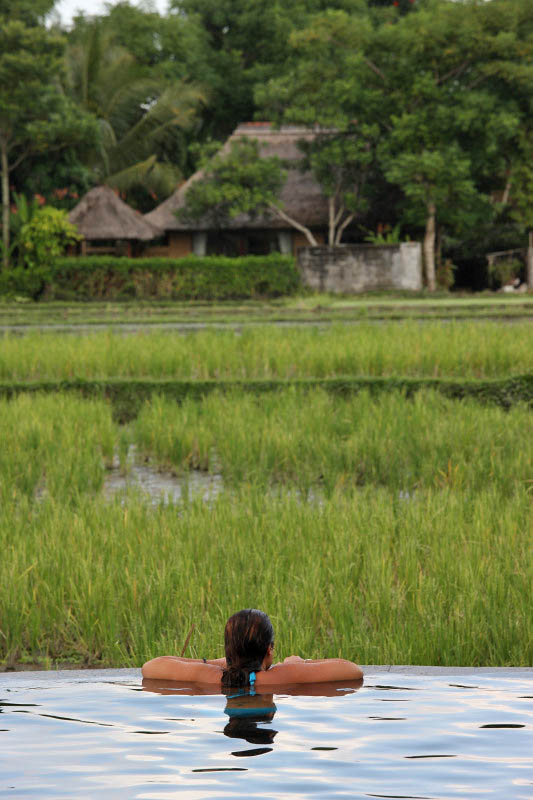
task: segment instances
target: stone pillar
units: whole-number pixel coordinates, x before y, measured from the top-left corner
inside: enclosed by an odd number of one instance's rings
[[[279,252],[285,255],[292,255],[292,236],[291,232],[287,231],[279,231],[277,235]]]
[[[192,241],[192,249],[194,254],[198,256],[206,256],[207,240],[207,232],[197,232],[193,234]]]

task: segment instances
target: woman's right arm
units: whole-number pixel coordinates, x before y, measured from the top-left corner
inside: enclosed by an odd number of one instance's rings
[[[153,679],[213,683],[220,682],[222,671],[225,666],[225,659],[217,659],[204,662],[203,659],[190,659],[172,656],[161,656],[153,659],[145,663],[142,668],[143,678]]]

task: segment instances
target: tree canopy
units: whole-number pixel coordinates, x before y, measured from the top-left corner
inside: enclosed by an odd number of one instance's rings
[[[533,108],[533,6],[529,0],[268,0],[172,0],[166,15],[125,1],[109,5],[102,14],[76,17],[70,31],[45,26],[52,0],[0,0],[0,145],[3,209],[3,262],[8,262],[10,185],[20,194],[42,194],[48,202],[67,208],[79,192],[100,181],[112,185],[134,205],[149,211],[202,163],[207,170],[203,187],[197,181],[190,194],[191,210],[206,213],[211,197],[213,214],[281,212],[278,186],[284,167],[261,159],[249,144],[228,153],[232,175],[217,161],[208,167],[200,160],[198,144],[225,140],[239,123],[256,120],[305,126],[317,135],[302,142],[302,167],[311,171],[329,202],[328,242],[339,243],[348,232],[353,241],[377,224],[387,224],[423,240],[427,282],[433,289],[441,250],[466,242],[480,250],[489,228],[494,249],[499,238],[521,242],[533,223]]]
[[[82,140],[89,141],[96,136],[94,120],[73,105],[61,90],[57,79],[61,72],[64,43],[60,37],[39,26],[28,26],[18,20],[7,21],[0,17],[0,170],[2,186],[3,267],[7,266],[10,246],[9,231],[9,175],[33,152],[49,154]]]

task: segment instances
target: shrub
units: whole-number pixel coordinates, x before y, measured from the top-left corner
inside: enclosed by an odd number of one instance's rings
[[[28,295],[35,299],[40,296],[45,286],[51,282],[55,261],[65,250],[68,245],[77,242],[80,238],[75,228],[68,220],[67,212],[50,206],[40,208],[25,210],[25,220],[20,227],[17,238],[18,258],[18,265],[12,269],[4,271],[0,277],[0,295]],[[20,208],[25,209],[27,205],[22,204]]]
[[[161,258],[141,258],[133,259],[114,256],[70,257],[55,260],[46,291],[47,297],[64,300],[129,299],[219,300],[271,297],[290,294],[300,288],[300,278],[293,258],[276,254],[266,256],[251,256],[239,258],[190,256],[179,259]]]
[[[509,283],[511,279],[521,277],[524,270],[524,266],[520,259],[507,257],[507,258],[496,259],[489,264],[488,271],[492,289],[497,289]]]

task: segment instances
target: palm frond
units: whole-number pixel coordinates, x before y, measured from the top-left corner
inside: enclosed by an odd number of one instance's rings
[[[168,163],[158,162],[156,156],[152,155],[144,161],[139,162],[111,175],[106,178],[106,184],[122,192],[126,192],[136,187],[141,186],[147,190],[155,193],[161,197],[166,197],[174,190],[182,177],[178,168]]]

